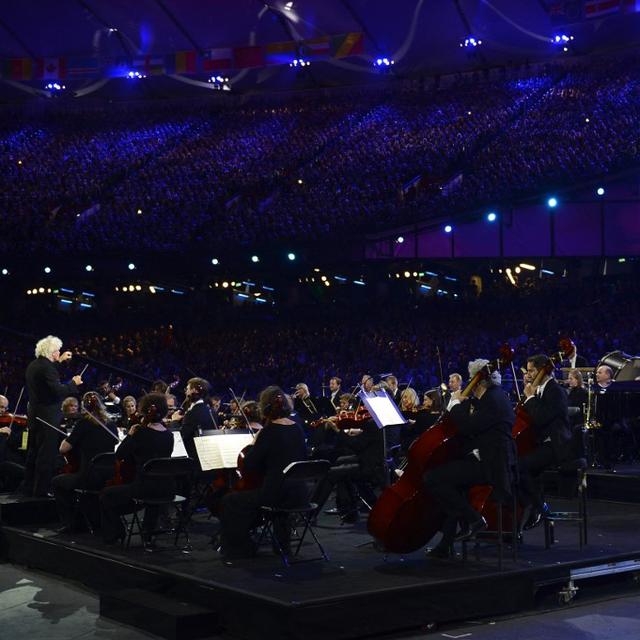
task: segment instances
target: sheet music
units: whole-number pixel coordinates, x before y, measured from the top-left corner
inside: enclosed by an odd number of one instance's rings
[[[183,440],[179,431],[173,431],[174,445],[171,457],[189,457],[185,447]]]
[[[399,411],[396,405],[385,390],[372,394],[360,395],[360,397],[374,419],[379,428],[393,425],[406,424],[406,420]]]
[[[253,443],[253,435],[249,434],[226,434],[222,435],[203,436],[194,438],[194,442],[196,449],[200,466],[202,471],[206,471],[216,469],[232,469],[237,467],[237,459],[240,452],[245,446]]]

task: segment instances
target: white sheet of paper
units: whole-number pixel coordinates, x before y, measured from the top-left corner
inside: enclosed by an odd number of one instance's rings
[[[202,436],[194,438],[194,442],[196,449],[200,466],[202,471],[206,471],[216,469],[232,469],[237,467],[237,459],[240,452],[245,446],[253,443],[253,435],[249,434],[225,434],[223,435]]]
[[[404,418],[399,412],[396,405],[389,397],[382,396],[380,397],[368,397],[367,400],[372,409],[380,420],[383,427],[394,425],[402,424],[406,422]]]
[[[188,454],[184,445],[181,435],[179,431],[173,432],[174,441],[174,445],[172,453],[172,457],[188,457]]]

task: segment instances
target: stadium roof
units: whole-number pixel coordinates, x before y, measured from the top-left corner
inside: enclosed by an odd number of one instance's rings
[[[559,29],[547,5],[563,9],[575,5],[585,7],[591,0],[568,3],[556,0],[466,0],[277,0],[268,4],[254,0],[24,0],[5,0],[0,5],[0,58],[47,58],[61,56],[94,56],[109,58],[162,54],[191,49],[201,54],[211,48],[260,45],[289,40],[297,41],[359,31],[364,36],[364,54],[323,61],[308,71],[317,85],[363,81],[377,74],[371,62],[382,55],[396,60],[395,73],[443,73],[473,68],[546,59],[560,54],[549,39],[560,30],[575,36],[572,46],[577,54],[636,41],[640,33],[638,15],[616,15],[602,19],[586,19]],[[232,83],[239,87],[285,85],[292,72],[286,65],[231,71]],[[470,35],[482,41],[482,47],[466,48],[459,44]]]

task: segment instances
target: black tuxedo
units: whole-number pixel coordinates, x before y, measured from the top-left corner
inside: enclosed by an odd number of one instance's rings
[[[57,366],[47,358],[40,356],[29,364],[25,373],[29,400],[27,413],[29,434],[24,485],[25,495],[43,496],[47,494],[57,458],[60,438],[58,433],[38,420],[38,417],[58,428],[62,417],[61,401],[69,395],[77,395],[78,389],[75,383],[61,384]]]
[[[194,438],[198,436],[201,431],[215,429],[216,425],[208,405],[204,402],[199,402],[192,405],[186,412],[181,422],[180,432],[186,450],[189,457],[197,460],[197,454],[194,442]]]
[[[540,511],[543,506],[543,498],[541,482],[541,475],[544,470],[552,466],[557,466],[572,455],[572,437],[569,425],[567,394],[553,378],[546,383],[541,396],[536,395],[525,401],[524,408],[531,418],[536,440],[538,445],[535,450],[519,459],[521,502],[525,505],[531,504]]]

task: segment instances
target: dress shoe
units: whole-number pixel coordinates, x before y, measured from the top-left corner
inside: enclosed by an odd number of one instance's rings
[[[460,532],[454,539],[455,542],[467,540],[474,537],[478,533],[486,529],[488,525],[484,517],[480,517],[480,518],[474,521],[461,530]]]
[[[548,506],[545,502],[541,509],[534,508],[523,526],[523,530],[530,530],[540,525],[546,516],[550,511]]]

